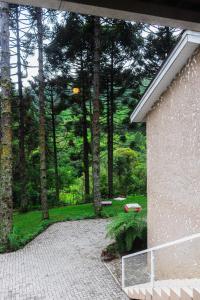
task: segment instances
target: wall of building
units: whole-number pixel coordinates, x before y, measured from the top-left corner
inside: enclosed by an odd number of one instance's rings
[[[147,117],[147,141],[148,189],[148,246],[150,247],[171,241],[196,233],[200,233],[200,48],[195,54],[172,83],[168,89],[161,97]],[[188,243],[160,251],[156,255],[156,276],[159,278],[174,278],[195,277],[200,276],[200,240],[194,242]]]

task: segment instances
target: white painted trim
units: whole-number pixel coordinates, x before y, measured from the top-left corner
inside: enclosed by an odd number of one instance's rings
[[[179,73],[200,43],[200,32],[186,31],[181,38],[179,42],[174,49],[149,87],[134,111],[131,116],[131,122],[145,122],[145,118],[147,114],[151,109],[155,102],[157,102],[162,94],[168,87],[177,74]]]

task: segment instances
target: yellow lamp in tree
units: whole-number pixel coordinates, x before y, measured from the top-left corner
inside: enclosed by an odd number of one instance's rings
[[[78,87],[74,87],[73,90],[73,94],[77,95],[78,94],[80,93],[80,88]]]

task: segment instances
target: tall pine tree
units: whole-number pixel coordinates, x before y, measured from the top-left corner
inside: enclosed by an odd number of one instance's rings
[[[38,75],[39,83],[39,139],[40,161],[40,172],[41,194],[41,199],[42,211],[43,219],[48,219],[49,217],[48,209],[47,190],[47,177],[46,154],[46,128],[45,105],[45,96],[44,89],[45,91],[44,74],[44,69],[43,46],[43,33],[44,31],[42,19],[43,13],[41,8],[36,8],[37,33],[38,37],[38,55],[39,71]]]
[[[100,17],[94,17],[94,64],[93,69],[94,67],[93,90],[93,106],[92,129],[92,157],[93,179],[93,198],[95,211],[97,216],[101,214],[101,203],[100,180],[100,27]]]
[[[4,2],[0,2],[0,41],[1,51],[0,66],[1,76],[0,80],[1,86],[1,157],[0,192],[0,247],[6,247],[8,244],[9,233],[10,234],[12,230],[12,208],[13,204],[12,199],[12,185],[13,181],[12,174],[12,124],[11,119],[12,115],[11,106],[11,92],[10,69],[10,62],[9,39],[9,8],[8,4]]]

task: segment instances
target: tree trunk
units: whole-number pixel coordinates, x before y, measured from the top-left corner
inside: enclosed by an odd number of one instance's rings
[[[28,205],[26,189],[26,168],[25,147],[25,132],[24,119],[25,111],[23,95],[22,76],[21,55],[20,39],[19,30],[19,6],[16,6],[16,26],[17,48],[17,68],[18,84],[19,106],[19,168],[20,190],[20,211],[22,212],[26,212],[28,208]]]
[[[85,88],[83,72],[83,61],[81,56],[81,94],[82,100],[81,98],[82,110],[82,125],[83,145],[83,156],[84,174],[85,194],[85,202],[89,202],[90,198],[90,185],[89,166],[89,144],[88,139],[87,120],[87,109],[86,105]]]
[[[53,91],[51,88],[51,107],[52,125],[53,140],[54,158],[54,163],[55,181],[56,197],[56,201],[58,204],[59,200],[59,183],[58,166],[57,148],[56,137],[56,128],[55,119],[54,106]]]
[[[114,78],[113,69],[114,65],[113,56],[113,51],[112,51],[111,55],[111,59],[110,78],[110,90],[108,108],[108,139],[107,143],[108,149],[108,196],[110,199],[113,198],[113,142],[114,126],[113,121],[114,113]]]
[[[92,129],[93,135],[92,134],[93,167],[93,196],[95,212],[97,216],[100,215],[101,209],[101,204],[100,181],[100,98],[99,100],[100,92],[100,17],[94,17],[94,79],[93,86],[94,91],[93,98],[93,112]]]
[[[0,247],[6,247],[8,244],[8,237],[12,230],[12,208],[13,204],[12,197],[12,180],[13,182],[12,173],[12,129],[11,118],[12,114],[11,107],[11,92],[10,69],[10,64],[9,41],[9,8],[8,4],[4,2],[0,2],[0,34],[1,56],[0,66],[1,74],[1,92],[2,96],[1,103],[1,129],[2,133],[1,142],[2,146],[1,157],[1,163],[0,186]]]
[[[40,173],[41,195],[41,200],[43,219],[48,219],[49,217],[48,209],[47,192],[47,182],[46,159],[46,128],[45,107],[44,84],[43,58],[43,29],[44,31],[42,20],[42,9],[40,8],[36,8],[37,19],[38,41],[38,50],[39,58],[38,56],[39,68],[39,108],[40,113],[39,120],[39,139],[40,161]]]
[[[0,175],[1,173],[1,159],[2,145],[2,137],[1,122],[1,96],[0,98]],[[0,70],[0,79],[1,77],[1,68]],[[1,86],[1,78],[0,80],[0,88]],[[1,13],[0,11],[0,15],[1,17]],[[1,60],[1,55],[0,58]],[[1,61],[0,63],[1,65]]]
[[[85,199],[87,203],[90,199],[90,185],[89,168],[89,146],[87,128],[87,110],[85,101],[84,96],[82,100],[83,112],[83,141],[84,159],[83,157],[84,162],[84,166],[85,184]]]

